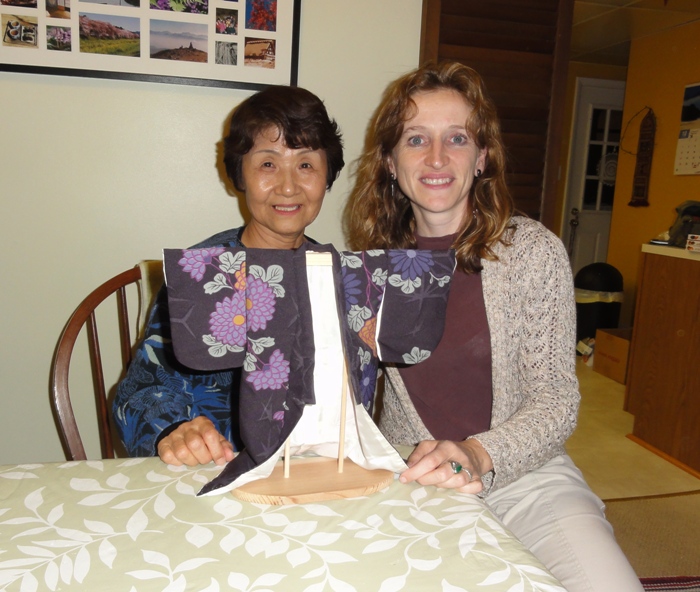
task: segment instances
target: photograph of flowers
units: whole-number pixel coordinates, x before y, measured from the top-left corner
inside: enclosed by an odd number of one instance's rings
[[[57,74],[250,89],[255,90],[271,84],[296,84],[298,64],[299,26],[301,0],[0,0],[0,70],[44,74]]]

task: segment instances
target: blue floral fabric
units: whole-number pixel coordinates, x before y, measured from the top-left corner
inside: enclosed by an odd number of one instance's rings
[[[306,245],[294,251],[233,248],[168,250],[164,253],[174,353],[179,361],[187,366],[214,373],[241,366],[238,416],[244,448],[216,479],[205,486],[200,493],[206,493],[231,483],[239,476],[270,458],[280,448],[300,419],[305,405],[315,403],[313,382],[314,352],[313,326],[307,280]],[[410,250],[393,251],[337,252],[329,245],[312,247],[316,250],[332,253],[338,313],[351,386],[357,404],[371,413],[379,361],[410,364],[425,360],[440,342],[454,261],[454,253]]]
[[[208,417],[222,434],[240,448],[241,442],[237,422],[238,387],[240,380],[240,368],[229,368],[217,372],[197,371],[180,363],[175,357],[172,350],[170,317],[166,290],[163,286],[155,299],[143,340],[139,345],[123,380],[118,384],[113,405],[113,416],[116,427],[129,456],[153,456],[157,454],[156,443],[162,433],[181,423],[202,415]],[[241,247],[242,227],[219,233],[192,247],[211,253],[214,247]]]

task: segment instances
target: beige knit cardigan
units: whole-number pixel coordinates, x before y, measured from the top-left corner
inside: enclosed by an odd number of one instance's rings
[[[493,459],[494,472],[483,477],[485,495],[516,480],[528,472],[541,466],[554,457],[564,453],[564,443],[575,428],[580,398],[575,370],[575,305],[570,264],[561,240],[538,222],[522,217],[514,217],[515,228],[509,235],[510,246],[499,244],[495,250],[498,261],[483,260],[482,283],[492,351],[492,388],[493,396],[491,429],[474,436]],[[387,367],[379,427],[392,444],[414,445],[425,439],[434,439],[423,423],[412,403],[397,368]]]

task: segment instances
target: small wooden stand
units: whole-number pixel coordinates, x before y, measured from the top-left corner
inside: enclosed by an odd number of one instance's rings
[[[350,460],[346,460],[343,473],[337,471],[337,460],[333,458],[315,457],[294,458],[293,478],[284,478],[283,460],[279,462],[269,477],[248,483],[231,491],[235,497],[245,501],[275,505],[287,505],[322,501],[332,499],[342,499],[372,494],[389,485],[394,480],[394,473],[385,469],[369,470],[360,467]]]
[[[289,440],[284,445],[284,460],[277,463],[271,474],[266,478],[253,481],[232,490],[232,494],[239,499],[251,502],[275,505],[286,505],[362,496],[371,494],[389,485],[395,477],[391,471],[382,469],[372,470],[364,469],[350,460],[345,461],[345,430],[347,401],[349,394],[349,384],[346,366],[344,364],[340,406],[339,446],[337,459],[324,457],[302,457],[295,459],[293,475],[291,469],[291,464]],[[307,257],[307,266],[332,266],[331,253],[314,253],[308,252]]]

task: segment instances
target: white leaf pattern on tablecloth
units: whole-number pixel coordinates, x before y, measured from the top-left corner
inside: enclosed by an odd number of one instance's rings
[[[187,541],[198,548],[201,548],[210,542],[213,538],[213,532],[209,528],[195,524],[185,535]]]
[[[237,590],[241,591],[245,591],[248,587],[250,582],[249,577],[242,573],[231,572],[228,577],[227,581],[228,585]]]
[[[165,578],[166,576],[160,572],[153,570],[145,570],[141,569],[143,570],[138,570],[126,572],[129,575],[141,580],[148,580]]]
[[[163,592],[183,592],[186,590],[187,582],[185,576],[181,575],[167,586],[163,590]]]
[[[114,560],[117,555],[117,551],[115,546],[107,539],[103,539],[100,544],[98,550],[98,554],[101,561],[111,569],[113,565]]]
[[[220,542],[220,546],[226,553],[230,554],[232,550],[239,547],[244,544],[245,540],[245,536],[239,529],[231,528],[229,533],[222,538]]]
[[[329,574],[328,581],[333,592],[357,592],[356,588],[348,583],[341,580],[333,577]]]
[[[355,562],[359,560],[346,553],[341,551],[333,550],[327,550],[317,549],[316,552],[322,559],[328,563],[338,563]]]
[[[43,504],[43,499],[42,492],[44,488],[42,488],[35,490],[25,497],[24,502],[25,507],[30,510],[35,511]]]
[[[332,544],[336,542],[340,537],[340,533],[315,532],[310,535],[309,541],[309,545],[314,546],[327,546]]]
[[[404,589],[406,583],[406,579],[405,575],[401,575],[385,579],[380,587],[379,592],[397,592]]]
[[[287,553],[286,557],[288,561],[292,567],[296,567],[310,561],[311,555],[307,548],[303,546],[292,550]]]
[[[315,516],[328,517],[341,516],[330,507],[317,504],[309,503],[311,504],[304,504],[303,509],[308,513]]]
[[[63,504],[59,504],[52,509],[49,513],[47,517],[47,522],[52,525],[53,525],[62,517],[64,513],[63,508]]]
[[[283,533],[288,536],[301,537],[306,536],[314,532],[319,524],[315,521],[297,521],[285,526]]]
[[[133,540],[136,540],[141,533],[145,530],[148,525],[148,518],[141,507],[129,518],[125,528]]]
[[[34,575],[30,572],[25,572],[22,578],[20,592],[36,592],[38,589],[38,581]]]
[[[289,539],[283,538],[268,545],[265,551],[265,557],[268,558],[286,553],[289,548]]]
[[[441,592],[468,592],[467,588],[460,587],[449,583],[444,578],[441,583]]]
[[[186,560],[179,564],[173,569],[173,573],[179,573],[194,570],[206,564],[216,561],[215,559],[209,558],[203,558],[199,557],[201,558],[197,558]]]
[[[411,567],[416,569],[420,571],[431,571],[436,569],[440,566],[442,562],[442,558],[438,557],[438,558],[431,560],[426,560],[414,558],[409,558],[409,563]]]
[[[20,472],[14,471],[12,472],[6,472],[0,473],[0,478],[19,480],[26,479],[35,479],[38,477],[32,473],[24,472]]]
[[[53,591],[57,589],[58,583],[59,573],[59,569],[55,562],[51,560],[46,566],[44,577],[44,582],[49,589]]]
[[[115,532],[112,526],[105,522],[89,520],[85,520],[84,523],[87,528],[92,532],[98,534],[112,534]]]
[[[69,584],[73,577],[73,562],[69,555],[63,555],[60,560],[59,571],[60,578],[64,583]]]
[[[59,472],[66,472],[65,481],[47,480],[38,484],[35,478],[18,482],[18,502],[8,509],[0,499],[2,535],[13,543],[9,548],[0,541],[0,588],[11,592],[81,587],[88,590],[108,589],[116,581],[120,589],[136,591],[143,587],[131,581],[151,581],[142,588],[162,591],[235,589],[244,592],[295,590],[354,592],[410,589],[434,572],[441,575],[429,588],[453,592],[476,589],[485,592],[500,592],[521,589],[528,592],[564,592],[539,564],[534,564],[476,496],[440,491],[438,495],[428,486],[392,484],[392,494],[293,506],[271,506],[241,502],[230,496],[218,498],[194,498],[195,490],[222,469],[212,464],[195,469],[168,466],[155,459],[129,459],[125,460],[61,464]],[[276,584],[261,578],[275,564],[285,573]],[[494,565],[499,583],[490,583],[481,565]],[[227,562],[238,562],[246,574],[228,573]],[[67,497],[56,495],[62,486]],[[457,556],[464,565],[454,564]]]
[[[170,515],[175,508],[175,504],[169,496],[164,492],[160,492],[155,499],[154,508],[156,512],[161,518],[165,518]]]
[[[285,515],[281,513],[265,513],[261,515],[262,522],[269,526],[274,527],[287,526],[290,522],[289,518]]]
[[[248,540],[245,544],[245,548],[248,553],[253,557],[261,553],[264,553],[265,549],[270,543],[270,538],[266,533],[258,532],[252,539]]]
[[[240,502],[227,497],[223,497],[218,501],[216,502],[213,508],[216,512],[220,514],[225,518],[233,518],[239,515],[242,510],[242,506]]]
[[[106,482],[111,488],[123,490],[127,488],[129,483],[129,479],[125,474],[119,473],[109,477]]]
[[[375,541],[366,546],[363,550],[363,554],[382,552],[396,547],[400,543],[400,539],[384,539],[382,540]]]

